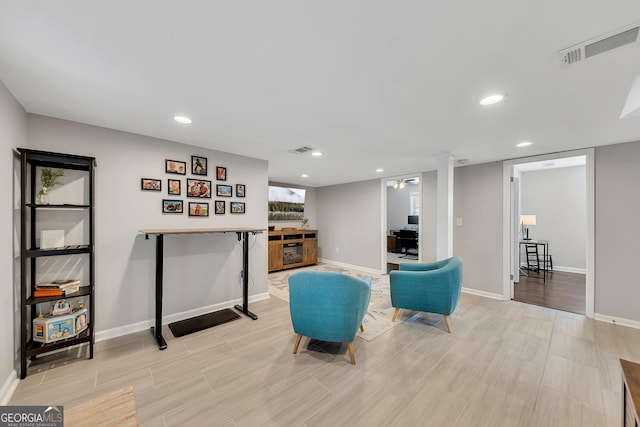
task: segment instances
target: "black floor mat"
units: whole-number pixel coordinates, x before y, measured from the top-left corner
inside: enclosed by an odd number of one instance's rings
[[[169,328],[175,337],[179,337],[203,330],[211,327],[232,321],[240,318],[241,316],[231,309],[224,309],[219,311],[214,312],[176,322],[170,323]]]

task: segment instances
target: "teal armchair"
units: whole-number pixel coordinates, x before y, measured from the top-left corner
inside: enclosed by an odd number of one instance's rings
[[[356,364],[353,344],[358,328],[362,328],[362,321],[367,310],[370,298],[371,288],[371,277],[365,277],[361,279],[342,273],[318,271],[304,271],[293,274],[289,278],[290,313],[294,331],[298,334],[292,351],[296,355],[302,336],[324,341],[337,342],[349,342],[348,346],[352,364]]]
[[[395,309],[392,320],[394,322],[401,308],[411,310],[442,314],[446,324],[448,332],[452,332],[449,315],[454,312],[460,296],[462,281],[462,260],[458,257],[453,257],[448,259],[431,263],[406,263],[400,264],[400,270],[390,271],[390,289],[392,305]]]

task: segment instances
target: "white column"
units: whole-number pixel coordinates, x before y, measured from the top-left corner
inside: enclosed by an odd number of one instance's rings
[[[453,256],[453,183],[454,159],[452,153],[448,153],[438,157],[437,176],[437,249],[436,254],[439,261]]]

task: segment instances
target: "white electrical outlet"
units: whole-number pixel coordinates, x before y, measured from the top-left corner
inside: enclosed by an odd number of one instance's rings
[[[462,226],[463,224],[463,219],[461,218],[456,218],[456,225],[458,226]]]
[[[339,247],[336,247],[336,253],[339,253]]]

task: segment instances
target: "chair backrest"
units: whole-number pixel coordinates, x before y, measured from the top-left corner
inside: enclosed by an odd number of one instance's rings
[[[371,287],[371,277],[361,279],[342,273],[318,271],[302,271],[293,274],[289,278],[290,312],[294,331],[299,334],[324,341],[345,342],[353,341],[358,328],[362,321],[367,309],[370,297]]]
[[[462,260],[458,257],[452,257],[447,259],[430,263],[400,263],[400,270],[390,272],[391,291],[392,306],[410,309],[444,314],[448,315],[454,311],[459,299],[462,285]]]

